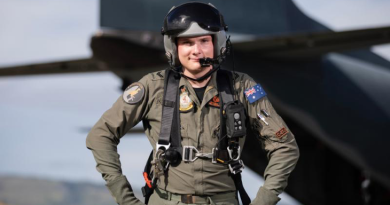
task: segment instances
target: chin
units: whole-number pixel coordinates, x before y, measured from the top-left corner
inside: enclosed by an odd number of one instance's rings
[[[184,67],[190,71],[196,72],[196,71],[200,72],[204,69],[200,66],[199,62],[198,64],[196,64],[185,66]]]

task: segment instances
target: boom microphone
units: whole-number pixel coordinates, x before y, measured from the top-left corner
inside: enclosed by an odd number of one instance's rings
[[[201,58],[200,57],[199,62],[202,68],[203,67],[207,67],[211,65],[217,64],[220,62],[216,59],[208,58]]]

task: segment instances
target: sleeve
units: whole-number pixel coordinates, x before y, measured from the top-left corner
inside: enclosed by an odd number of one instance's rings
[[[100,172],[107,183],[106,185],[118,204],[138,204],[138,200],[134,196],[130,184],[122,173],[121,164],[117,150],[117,145],[119,144],[121,137],[125,135],[130,129],[143,119],[147,112],[148,106],[148,101],[149,87],[147,77],[143,77],[139,82],[131,84],[108,111],[106,111],[91,130],[86,139],[86,145],[92,152],[97,164],[96,167],[99,173]]]
[[[253,88],[257,91],[256,86],[257,84],[253,79],[246,75],[245,74],[240,82],[242,91],[240,95],[240,98],[247,108],[249,120],[253,131],[259,136],[258,138],[267,154],[267,157],[269,161],[264,174],[264,184],[259,191],[257,196],[253,203],[254,204],[267,204],[269,203],[260,203],[259,200],[263,200],[266,198],[274,202],[269,204],[275,204],[280,199],[276,196],[284,191],[287,184],[288,177],[295,167],[299,157],[299,149],[293,134],[289,129],[281,117],[277,113],[273,107],[266,94],[254,101],[250,102],[245,91],[249,90]]]

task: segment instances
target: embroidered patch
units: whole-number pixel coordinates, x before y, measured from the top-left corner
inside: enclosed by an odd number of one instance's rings
[[[288,130],[287,129],[283,127],[284,128],[280,129],[277,133],[276,131],[276,135],[275,133],[276,137],[280,139],[281,138],[287,134],[288,132]]]
[[[179,97],[180,103],[180,109],[179,107],[180,112],[187,112],[191,111],[194,106],[193,107],[193,102],[189,96],[188,92],[185,86],[183,86],[180,90],[181,92]]]
[[[208,104],[213,107],[220,108],[220,100],[219,96],[214,96],[209,102]]]
[[[131,104],[135,104],[139,102],[143,99],[144,95],[145,92],[144,87],[141,83],[137,82],[132,84],[126,88],[123,94],[123,99],[126,103]]]
[[[251,104],[256,101],[267,95],[266,93],[260,85],[261,84],[258,84],[254,86],[253,87],[248,89],[244,91],[244,93],[250,103]]]

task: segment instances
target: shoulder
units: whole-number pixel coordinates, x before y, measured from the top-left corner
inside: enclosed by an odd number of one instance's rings
[[[162,86],[163,86],[165,77],[165,70],[159,70],[161,71],[157,71],[150,73],[149,73],[142,77],[138,82],[145,86],[145,89],[149,90],[152,89],[156,89]]]
[[[140,79],[136,82],[143,84],[146,87],[148,87],[148,84],[152,84],[156,83],[152,81],[155,81],[164,80],[165,76],[165,70],[159,70],[161,71],[157,71],[149,73],[145,75]]]
[[[166,70],[161,70],[159,71],[153,72],[146,75],[145,77],[149,79],[150,80],[154,81],[163,80],[165,79],[165,74]]]
[[[246,73],[238,72],[233,72],[233,77],[235,82],[235,86],[238,87],[246,89],[254,86],[258,84],[254,79],[247,74]]]
[[[252,77],[245,73],[238,72],[234,72],[236,73],[232,75],[235,76],[235,87],[241,97],[242,100],[247,102],[251,104],[261,99],[266,99],[267,94],[265,90],[263,88],[260,83],[256,82]]]
[[[144,76],[138,81],[133,83],[126,88],[123,93],[123,99],[126,103],[131,104],[136,104],[145,98],[144,97],[144,96],[149,97],[147,98],[152,97],[157,91],[162,90],[164,86],[164,82],[165,70],[160,70],[162,71],[158,71],[147,74]]]

